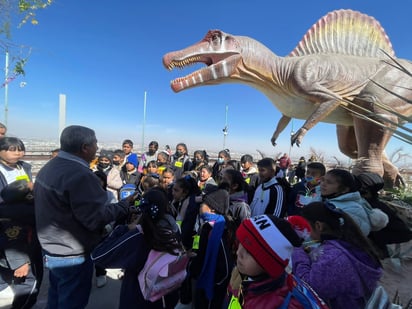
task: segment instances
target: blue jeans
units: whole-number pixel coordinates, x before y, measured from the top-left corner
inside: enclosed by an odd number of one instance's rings
[[[48,300],[47,309],[81,309],[86,307],[88,302],[92,284],[93,267],[93,263],[90,256],[59,257],[51,256],[46,253],[44,257],[45,266],[49,269],[49,281]]]

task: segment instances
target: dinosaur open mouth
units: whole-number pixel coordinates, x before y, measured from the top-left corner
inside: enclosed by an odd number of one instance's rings
[[[177,67],[181,69],[195,64],[202,63],[206,65],[204,68],[197,70],[186,76],[177,78],[171,81],[171,87],[174,92],[178,92],[202,84],[211,84],[216,80],[226,77],[229,77],[232,72],[233,67],[232,63],[233,57],[238,57],[238,53],[218,53],[220,52],[198,55],[194,55],[182,58],[180,52],[173,52],[163,56],[163,64],[168,70],[172,70]]]

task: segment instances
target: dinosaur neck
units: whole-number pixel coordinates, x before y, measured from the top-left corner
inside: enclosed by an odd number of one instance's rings
[[[277,92],[282,92],[291,70],[292,64],[288,57],[288,59],[278,56],[265,46],[258,42],[247,37],[248,41],[243,43],[242,56],[243,61],[238,67],[239,76],[237,77],[240,81],[240,82],[254,87],[267,94],[274,91]]]

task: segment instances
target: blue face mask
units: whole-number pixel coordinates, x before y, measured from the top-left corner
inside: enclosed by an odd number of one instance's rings
[[[305,182],[309,183],[310,182],[315,178],[312,176],[307,176],[309,177],[305,177]]]
[[[219,164],[223,164],[224,162],[224,158],[218,158],[217,163]]]
[[[206,212],[204,214],[203,212],[200,216],[203,221],[209,222],[216,221],[220,216],[221,215]]]

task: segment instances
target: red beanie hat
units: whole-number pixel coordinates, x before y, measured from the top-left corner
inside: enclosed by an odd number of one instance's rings
[[[276,278],[280,276],[284,271],[289,262],[292,252],[294,246],[300,246],[302,242],[300,238],[296,233],[288,221],[269,215],[262,215],[243,220],[236,233],[237,238],[242,245],[253,257],[256,261],[271,277]]]
[[[295,231],[298,235],[300,237],[305,241],[309,239],[311,230],[311,227],[307,220],[303,217],[298,215],[294,215],[286,217],[286,219],[292,226]]]

